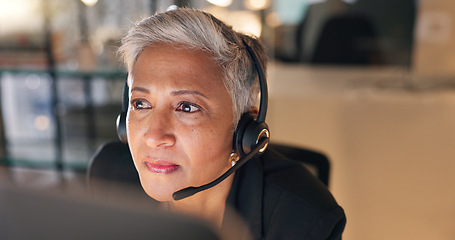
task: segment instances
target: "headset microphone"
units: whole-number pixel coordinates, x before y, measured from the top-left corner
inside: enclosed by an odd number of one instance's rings
[[[191,187],[185,188],[174,193],[173,194],[173,199],[177,201],[178,200],[189,197],[201,191],[203,191],[212,187],[220,183],[221,182],[233,173],[238,169],[245,163],[259,153],[262,148],[266,147],[269,141],[269,138],[263,138],[257,146],[257,147],[245,156],[238,160],[234,166],[232,167],[222,175],[213,181],[207,184],[197,187]]]

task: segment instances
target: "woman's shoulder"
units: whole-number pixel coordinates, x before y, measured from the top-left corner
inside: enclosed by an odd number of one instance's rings
[[[264,179],[263,198],[264,229],[267,236],[288,237],[296,237],[301,238],[303,235],[321,239],[336,239],[341,236],[346,221],[344,212],[325,185],[321,182],[300,163],[296,161],[287,159],[279,153],[269,149],[261,158],[263,166],[263,174]]]
[[[286,158],[284,155],[272,149],[268,149],[261,158],[263,170],[264,183],[268,186],[283,194],[285,193],[307,202],[311,205],[322,207],[325,207],[320,204],[334,205],[336,202],[326,186],[300,162]]]

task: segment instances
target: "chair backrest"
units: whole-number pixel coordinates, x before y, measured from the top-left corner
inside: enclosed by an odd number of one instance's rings
[[[289,159],[300,162],[323,183],[327,186],[329,185],[330,165],[329,160],[326,155],[316,151],[304,148],[282,144],[273,143],[269,144],[269,148],[273,149]]]
[[[135,183],[139,182],[139,178],[132,159],[129,149],[128,145],[123,143],[119,141],[112,141],[104,144],[100,146],[90,160],[87,172],[87,181],[91,181],[93,178],[97,178],[108,181],[113,180],[128,183]]]
[[[113,141],[104,144],[97,150],[90,161],[87,173],[87,184],[92,192],[98,192],[102,188],[106,192],[106,187],[109,188],[109,184],[113,186],[118,183],[130,186],[140,188],[140,181],[136,170],[127,144],[117,141]],[[328,187],[330,166],[328,158],[321,153],[307,149],[281,144],[271,143],[268,147],[278,152],[289,159],[300,162],[322,182]],[[103,185],[97,183],[102,179]]]
[[[132,199],[136,201],[140,200],[145,201],[149,198],[144,192],[141,187],[139,177],[130,153],[128,145],[118,141],[111,141],[100,146],[91,159],[86,174],[86,183],[92,195],[105,201],[127,201]]]

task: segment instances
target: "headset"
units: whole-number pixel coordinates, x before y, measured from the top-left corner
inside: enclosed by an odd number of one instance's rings
[[[179,200],[193,195],[198,192],[208,189],[218,184],[242,166],[242,165],[255,156],[263,153],[266,149],[268,145],[270,137],[270,132],[268,126],[265,121],[268,102],[268,93],[266,80],[260,63],[253,49],[242,38],[245,48],[253,63],[254,68],[257,72],[260,89],[260,102],[258,114],[247,112],[243,113],[235,130],[233,140],[233,150],[240,158],[237,163],[222,175],[210,183],[197,187],[189,187],[178,191],[173,194],[174,200]],[[127,83],[125,83],[123,98],[122,111],[117,118],[116,124],[118,137],[122,142],[127,143],[126,124],[126,118],[128,107],[129,91]]]

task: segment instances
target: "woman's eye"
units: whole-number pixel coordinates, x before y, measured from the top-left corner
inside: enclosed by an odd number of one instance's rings
[[[196,105],[186,102],[182,102],[178,105],[177,110],[178,111],[180,111],[188,113],[193,113],[201,110],[200,109],[197,105]]]
[[[140,100],[141,99],[137,100],[133,100],[131,103],[131,105],[132,105],[134,109],[147,109],[151,108],[151,106],[147,101],[143,100]]]

